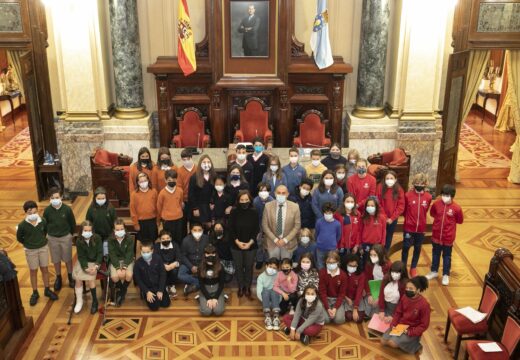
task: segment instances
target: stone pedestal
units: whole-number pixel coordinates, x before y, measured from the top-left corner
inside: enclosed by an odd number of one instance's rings
[[[386,58],[388,39],[389,13],[389,0],[363,0],[361,39],[358,70],[357,89],[356,106],[353,112],[353,115],[360,118],[384,118],[384,97]]]
[[[151,114],[143,118],[132,120],[131,122],[123,120],[113,119],[102,122],[102,126],[104,135],[104,148],[111,152],[123,153],[121,154],[132,156],[134,160],[137,159],[139,149],[144,146],[151,148],[151,138],[152,130]],[[151,159],[155,162],[157,158]]]
[[[368,122],[367,121],[349,113],[348,115],[350,119],[350,129],[348,133],[349,143],[349,148],[357,149],[360,153],[361,157],[366,158],[372,154],[389,151],[395,148],[398,128],[398,122],[396,119],[392,119],[385,117]]]

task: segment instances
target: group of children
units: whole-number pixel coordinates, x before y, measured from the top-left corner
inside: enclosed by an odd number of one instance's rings
[[[33,292],[29,304],[35,305],[39,296],[37,289],[37,269],[41,268],[45,289],[44,295],[55,301],[62,285],[61,262],[66,262],[69,284],[76,289],[76,314],[82,310],[84,283],[92,296],[91,314],[98,310],[95,280],[100,268],[107,265],[111,283],[111,296],[117,307],[123,303],[132,278],[139,288],[141,296],[152,311],[167,306],[176,295],[176,282],[183,282],[185,295],[198,290],[197,300],[202,315],[221,315],[225,310],[224,286],[236,276],[239,284],[239,295],[251,297],[250,286],[255,260],[257,269],[266,268],[257,278],[256,295],[262,303],[266,330],[279,330],[283,321],[288,337],[306,344],[328,323],[361,322],[375,315],[394,326],[401,324],[409,325],[407,332],[399,337],[385,333],[381,343],[414,353],[420,349],[420,336],[428,328],[430,307],[425,298],[419,294],[428,287],[427,279],[437,278],[441,254],[443,259],[443,285],[448,285],[455,229],[463,220],[462,209],[454,202],[455,188],[449,184],[442,187],[441,198],[431,205],[432,197],[426,190],[428,183],[425,174],[416,174],[412,181],[413,188],[405,193],[393,171],[387,171],[380,183],[366,171],[368,163],[353,149],[345,159],[338,144],[333,144],[327,157],[322,160],[319,150],[312,150],[310,165],[300,166],[298,149],[289,149],[289,164],[282,167],[278,157],[265,154],[262,139],[254,139],[254,153],[247,155],[245,146],[236,146],[236,161],[229,167],[227,176],[217,175],[210,156],[202,155],[196,166],[188,149],[181,152],[182,164],[175,166],[167,148],[160,148],[156,165],[151,160],[150,150],[143,148],[139,151],[138,161],[130,167],[130,215],[141,246],[136,261],[134,239],[125,229],[124,221],[116,217],[115,210],[108,200],[106,190],[97,188],[76,242],[78,261],[72,266],[72,237],[76,224],[71,208],[62,202],[60,189],[51,189],[50,204],[40,218],[36,202],[28,201],[23,205],[27,217],[18,226],[17,239],[23,244],[30,270]],[[295,226],[299,234],[297,248],[269,258],[262,223],[265,205],[275,200],[281,207],[277,216],[281,226],[283,204],[287,201],[298,205],[300,220]],[[433,219],[432,234],[433,249],[431,272],[425,277],[417,275],[417,265],[425,233],[428,210]],[[402,260],[391,263],[386,255],[390,249],[399,216],[404,216]],[[49,289],[48,262],[49,249],[57,274],[53,292]],[[369,280],[382,280],[379,299],[372,298],[368,284]],[[406,266],[410,247],[414,247],[409,273]],[[282,187],[288,191],[288,197],[276,193]]]

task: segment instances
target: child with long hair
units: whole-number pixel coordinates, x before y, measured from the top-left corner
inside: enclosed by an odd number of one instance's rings
[[[130,213],[132,221],[134,225],[134,229],[138,231],[138,238],[140,241],[157,239],[158,235],[157,218],[158,220],[157,204],[158,194],[156,189],[152,188],[149,177],[145,172],[137,174],[137,179],[136,190],[130,194]]]
[[[238,193],[242,190],[249,190],[249,185],[245,177],[241,166],[237,164],[232,164],[228,171],[227,184],[225,188],[225,192],[229,195],[231,204],[235,204]]]
[[[308,253],[312,255],[313,259],[316,259],[316,249],[317,247],[315,242],[311,231],[307,228],[301,228],[299,238],[298,245],[294,252],[292,257],[293,265],[298,264],[299,260],[300,260],[302,255]]]
[[[387,256],[383,245],[379,244],[375,244],[368,252],[369,261],[365,262],[364,272],[365,288],[365,314],[370,317],[378,311],[379,298],[373,298],[370,291],[369,282],[371,280],[383,280],[385,275],[389,273],[392,263]]]
[[[345,313],[346,321],[353,321],[357,323],[361,323],[365,316],[365,303],[363,300],[363,292],[365,287],[364,274],[361,270],[360,265],[360,257],[356,254],[349,254],[346,258],[347,281],[345,301]]]
[[[349,254],[358,252],[360,243],[359,231],[360,219],[360,215],[356,207],[356,200],[353,194],[346,193],[340,206],[334,215],[334,217],[341,225],[341,238],[338,247],[343,264],[345,264],[345,257]]]
[[[325,322],[328,323],[333,322],[336,324],[341,324],[345,323],[345,315],[344,300],[346,294],[347,280],[348,282],[347,276],[343,270],[339,267],[340,259],[339,254],[335,251],[330,251],[326,258],[326,268],[321,269],[319,273],[319,292],[320,298],[326,310]]]
[[[154,164],[151,158],[150,150],[146,147],[141,147],[138,152],[138,159],[135,163],[130,166],[129,173],[129,192],[131,193],[136,190],[137,179],[137,175],[144,172],[148,175],[149,179],[153,179],[153,170]]]
[[[371,175],[367,173],[368,163],[366,159],[358,159],[355,166],[356,168],[356,174],[348,177],[347,184],[348,192],[353,194],[358,202],[357,204],[360,212],[364,213],[364,206],[366,201],[369,196],[376,196],[376,179]]]
[[[380,205],[376,197],[369,197],[364,204],[365,211],[362,216],[359,228],[359,233],[363,255],[362,261],[365,263],[368,257],[368,253],[374,244],[380,244],[385,245],[386,233],[386,216],[380,207]]]
[[[315,266],[314,262],[314,258],[313,254],[308,252],[301,255],[298,265],[295,269],[295,271],[298,276],[298,281],[297,288],[298,296],[302,296],[306,287],[310,285],[314,286],[317,290],[319,287],[319,275],[318,271]]]
[[[281,260],[280,266],[280,270],[277,275],[273,288],[274,291],[281,295],[282,298],[280,302],[280,314],[282,316],[295,306],[298,299],[297,288],[298,280],[298,276],[292,269],[292,262],[290,258],[285,258]]]
[[[105,257],[108,253],[108,239],[111,235],[113,231],[116,218],[115,208],[109,203],[107,196],[107,190],[103,187],[97,187],[94,192],[93,200],[87,211],[86,220],[89,220],[93,225],[95,233],[99,235],[103,242],[103,254]]]
[[[199,310],[203,316],[207,316],[214,315],[219,316],[223,314],[225,310],[225,302],[223,290],[224,288],[224,272],[217,252],[217,248],[212,244],[205,245],[203,259],[198,269],[198,275],[200,287],[200,295],[198,299],[199,303]]]
[[[408,279],[408,274],[405,266],[401,261],[397,261],[391,264],[390,271],[384,277],[381,284],[379,300],[378,304],[380,320],[384,321],[388,323],[390,322],[397,306],[404,293],[406,284]]]
[[[285,175],[282,169],[280,160],[278,156],[272,155],[269,160],[269,166],[262,178],[262,182],[270,184],[271,189],[270,196],[275,197],[274,191],[278,185],[287,185],[287,180]]]
[[[169,170],[173,170],[177,171],[177,167],[173,164],[170,153],[169,148],[165,147],[160,147],[158,151],[158,155],[157,162],[153,168],[152,173],[152,182],[154,187],[158,193],[166,186],[165,176],[165,172]]]
[[[204,226],[207,231],[211,224],[211,215],[210,204],[211,196],[214,190],[214,186],[216,174],[211,158],[206,154],[199,157],[199,162],[194,175],[191,176],[189,184],[188,205],[190,212],[189,216],[192,221],[200,222]]]
[[[398,181],[396,172],[388,170],[384,177],[384,181],[377,186],[376,193],[382,210],[387,217],[386,224],[385,249],[389,251],[392,242],[392,238],[396,227],[398,218],[404,212],[405,202],[404,192]]]
[[[318,186],[312,194],[312,206],[316,219],[319,219],[323,217],[322,208],[325,203],[332,203],[336,210],[340,205],[344,195],[342,189],[336,184],[335,173],[331,170],[325,170],[322,174],[322,176]]]

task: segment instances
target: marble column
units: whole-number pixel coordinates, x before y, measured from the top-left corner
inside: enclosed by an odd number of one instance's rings
[[[116,96],[116,108],[115,117],[121,119],[134,119],[143,118],[147,116],[144,104],[143,82],[140,51],[137,9],[137,0],[109,0],[109,7],[112,47],[112,51]]]
[[[358,72],[356,106],[352,114],[357,117],[362,118],[380,118],[384,117],[384,95],[385,79],[386,59],[388,39],[389,15],[389,0],[363,0],[361,37]]]

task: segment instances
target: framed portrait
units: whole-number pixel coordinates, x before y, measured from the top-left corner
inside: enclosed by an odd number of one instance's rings
[[[27,0],[0,0],[0,24],[0,42],[30,42],[30,33],[28,9],[28,5]]]
[[[520,36],[520,1],[516,0],[473,0],[471,11],[470,27],[468,39],[475,47],[479,47],[479,42],[484,47],[489,47],[488,42],[501,42],[505,45],[509,43],[511,47],[518,47]]]
[[[231,57],[269,57],[269,0],[265,1],[230,1],[230,27],[229,31],[231,39]]]

